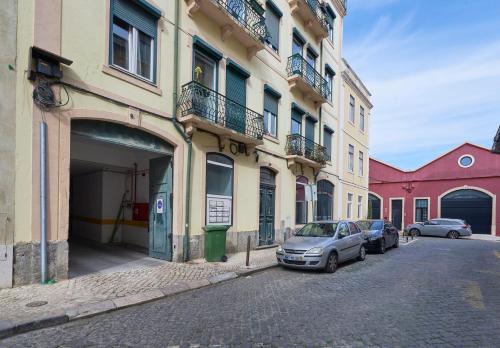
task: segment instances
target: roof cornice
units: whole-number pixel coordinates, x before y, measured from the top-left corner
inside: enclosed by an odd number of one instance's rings
[[[338,13],[343,17],[347,14],[347,8],[345,2],[348,0],[331,0]]]
[[[346,71],[342,71],[342,76],[344,80],[360,97],[368,108],[371,109],[373,108],[373,105],[362,90],[358,87],[353,79],[349,75]]]

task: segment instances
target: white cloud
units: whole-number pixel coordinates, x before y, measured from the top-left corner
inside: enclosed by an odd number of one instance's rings
[[[370,152],[375,157],[405,167],[415,167],[430,160],[444,151],[465,141],[473,141],[489,147],[500,121],[500,38],[482,42],[459,42],[454,29],[429,32],[411,29],[415,14],[410,13],[394,23],[387,15],[379,18],[365,37],[346,44],[344,55],[366,84],[373,94],[372,101],[375,106],[370,117]]]

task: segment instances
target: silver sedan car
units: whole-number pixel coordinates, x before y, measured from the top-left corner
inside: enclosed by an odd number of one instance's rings
[[[361,231],[355,223],[348,221],[340,220],[342,221],[320,221],[307,224],[295,234],[295,236],[287,240],[283,245],[278,247],[276,254],[278,263],[283,266],[295,268],[310,269],[323,269],[329,273],[335,272],[339,263],[356,258],[361,261],[365,260],[366,253],[364,245],[365,240]]]
[[[456,219],[439,218],[433,219],[420,223],[410,224],[405,228],[405,232],[415,236],[421,235],[432,236],[447,237],[452,239],[456,239],[460,237],[467,236],[471,236],[472,233],[471,226],[467,224],[464,220]]]

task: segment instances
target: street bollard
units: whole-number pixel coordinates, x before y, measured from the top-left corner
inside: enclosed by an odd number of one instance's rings
[[[249,266],[250,254],[250,250],[251,236],[248,236],[247,238],[247,242],[246,259],[246,264],[247,268]]]

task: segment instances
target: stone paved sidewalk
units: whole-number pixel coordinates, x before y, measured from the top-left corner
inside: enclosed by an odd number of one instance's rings
[[[77,277],[50,285],[41,285],[37,284],[9,289],[0,290],[0,338],[32,329],[52,325],[70,320],[120,308],[152,300],[172,294],[234,278],[241,274],[245,274],[257,269],[276,266],[275,248],[251,251],[250,267],[245,267],[246,253],[230,254],[227,263],[208,263],[203,260],[195,260],[186,264],[169,262],[159,266],[105,274],[99,273]],[[26,305],[36,301],[46,301],[47,303],[39,307],[30,307]]]

